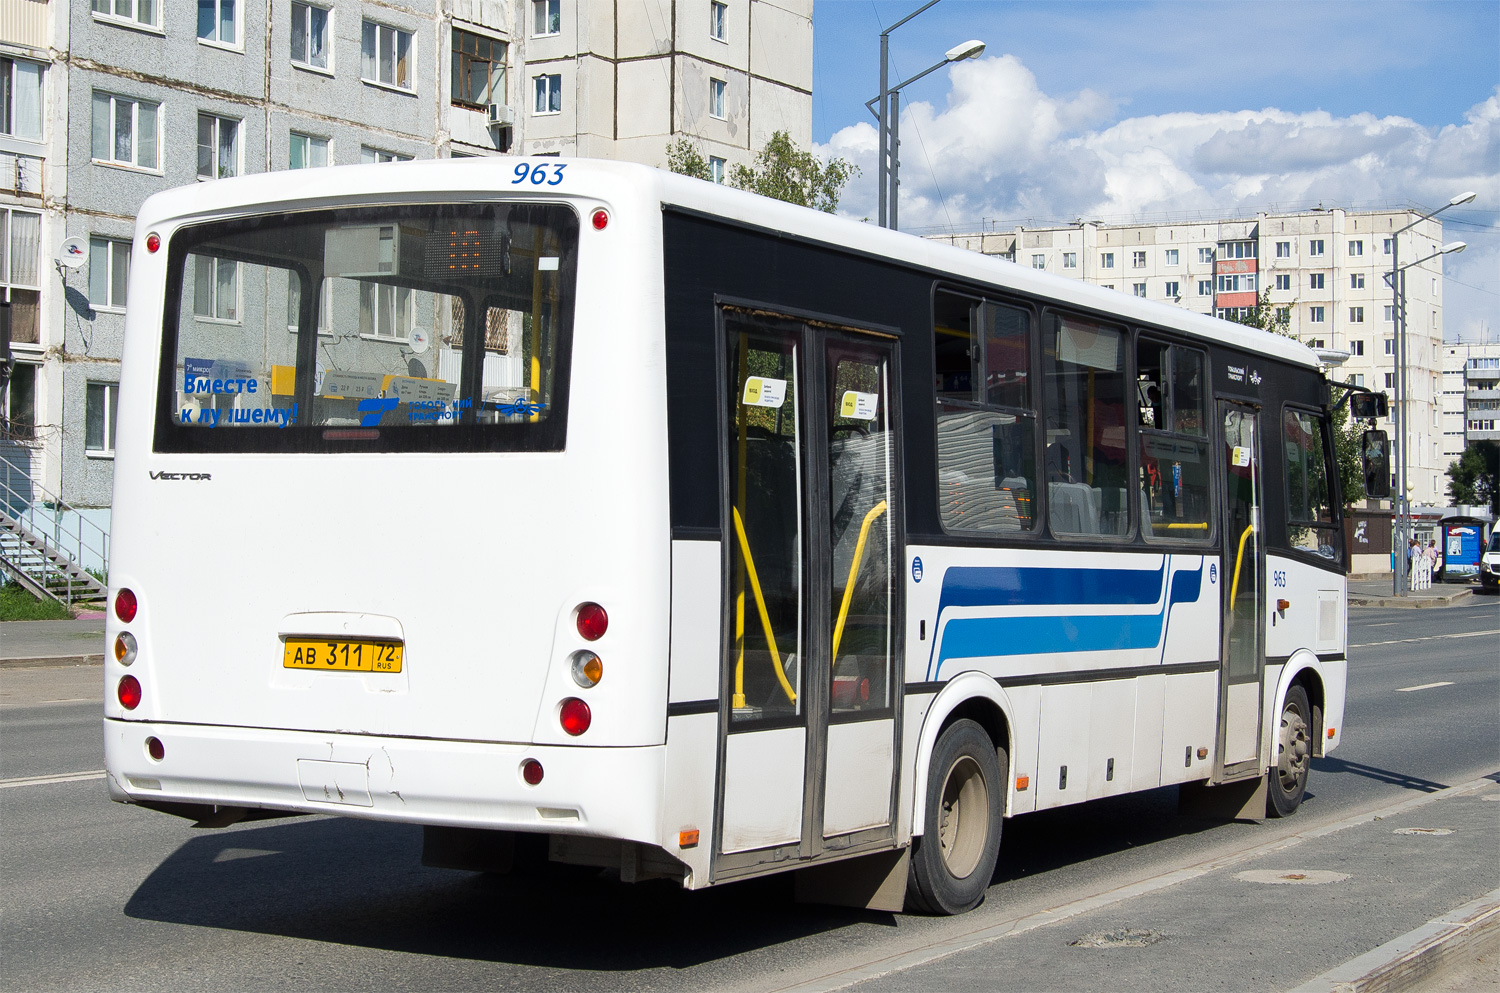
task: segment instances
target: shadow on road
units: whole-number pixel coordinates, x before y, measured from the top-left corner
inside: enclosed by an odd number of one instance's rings
[[[1313,769],[1315,773],[1337,774],[1341,773],[1354,775],[1409,790],[1431,793],[1447,788],[1452,784],[1436,782],[1398,772],[1356,762],[1350,762],[1337,757],[1327,756],[1313,760]]]

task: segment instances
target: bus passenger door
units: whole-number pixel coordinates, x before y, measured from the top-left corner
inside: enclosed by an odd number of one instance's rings
[[[1265,613],[1261,454],[1257,409],[1220,400],[1224,464],[1222,591],[1222,632],[1218,743],[1214,781],[1239,779],[1262,772],[1259,767]]]
[[[816,858],[829,848],[842,851],[887,845],[892,839],[895,776],[896,666],[899,543],[894,346],[889,339],[725,309],[727,391],[724,423],[727,597],[723,659],[718,811],[713,874],[717,880],[752,874],[771,864]]]

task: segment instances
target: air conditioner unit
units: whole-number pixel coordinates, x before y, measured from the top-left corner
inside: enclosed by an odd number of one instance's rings
[[[495,104],[488,104],[488,124],[491,128],[508,127],[514,125],[514,111],[509,105]]]

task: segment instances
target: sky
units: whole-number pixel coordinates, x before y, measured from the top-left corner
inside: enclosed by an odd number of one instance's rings
[[[1500,0],[1187,2],[943,0],[891,34],[891,83],[902,81],[941,61],[946,50],[973,38],[987,43],[983,56],[942,68],[902,91],[900,227],[915,233],[1068,223],[1080,217],[1115,222],[1192,213],[1250,217],[1259,209],[1420,207],[1425,213],[1472,189],[1475,202],[1443,212],[1444,239],[1467,241],[1468,250],[1444,259],[1446,338],[1500,341]],[[879,32],[921,6],[923,0],[815,0],[813,138],[818,154],[846,158],[862,169],[842,194],[839,213],[858,218],[876,216],[877,125],[864,103],[879,91]]]

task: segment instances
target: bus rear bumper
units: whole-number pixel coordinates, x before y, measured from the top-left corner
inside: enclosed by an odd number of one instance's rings
[[[107,782],[111,798],[123,802],[187,803],[323,814],[423,824],[586,835],[658,844],[665,747],[592,747],[470,742],[268,729],[103,720]],[[532,758],[543,766],[543,781],[532,787],[522,778],[521,765]],[[147,738],[162,742],[163,759],[149,757]]]

